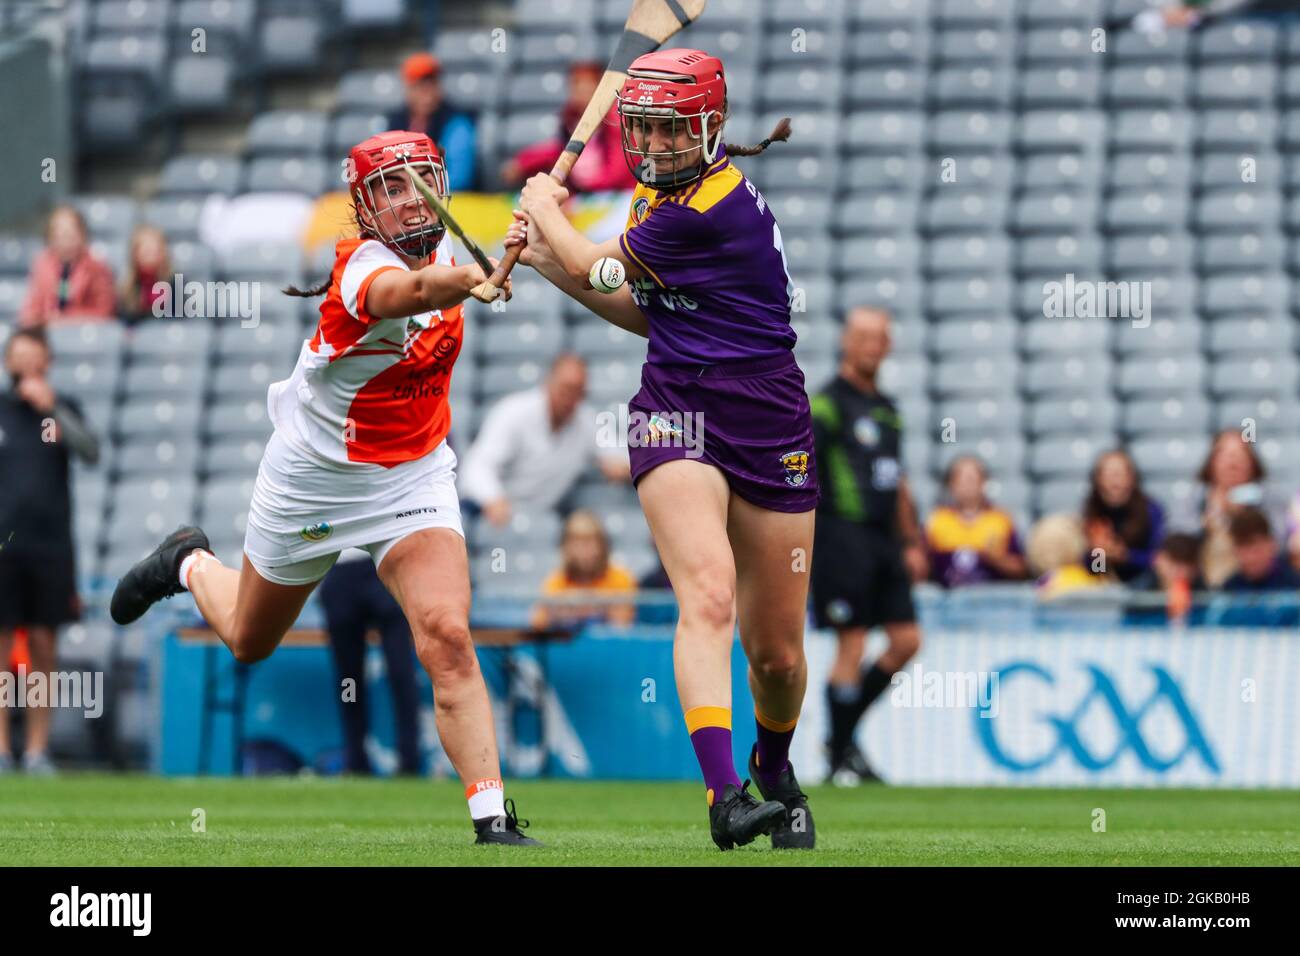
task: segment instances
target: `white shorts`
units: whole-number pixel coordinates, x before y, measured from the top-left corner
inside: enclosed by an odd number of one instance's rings
[[[455,479],[456,456],[445,441],[423,458],[390,468],[362,463],[341,471],[295,448],[277,431],[268,443],[261,462],[249,510],[244,551],[257,573],[271,582],[286,585],[312,584],[325,576],[343,550],[353,546],[368,551],[377,568],[396,542],[417,530],[446,527],[463,536]]]

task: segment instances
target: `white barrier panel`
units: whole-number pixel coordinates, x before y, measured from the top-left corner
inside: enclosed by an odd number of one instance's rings
[[[859,741],[886,781],[899,784],[946,785],[1300,787],[1300,634],[1291,631],[1194,629],[1183,632],[1132,630],[1000,634],[984,632],[925,633],[922,650],[869,711],[859,731]],[[796,739],[795,765],[826,770],[820,744],[825,735],[824,687],[835,645],[829,632],[809,633],[809,695]],[[883,646],[873,639],[871,653]]]

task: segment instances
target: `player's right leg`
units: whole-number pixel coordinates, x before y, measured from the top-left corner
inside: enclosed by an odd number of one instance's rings
[[[782,824],[786,808],[776,801],[759,802],[742,786],[734,765],[731,728],[731,652],[735,626],[736,570],[726,530],[730,489],[720,469],[696,460],[679,459],[663,462],[645,474],[636,485],[644,512],[680,608],[674,643],[674,666],[678,692],[690,736],[704,776],[712,837],[721,850],[744,844]]]
[[[468,559],[464,536],[449,526],[417,529],[392,543],[384,542],[371,551],[378,563],[378,575],[405,613],[418,657],[433,683],[435,722],[443,748],[466,789],[471,819],[476,831],[476,842],[527,846],[539,843],[519,832],[528,825],[514,816],[513,801],[505,800],[490,700],[469,630],[470,588]]]

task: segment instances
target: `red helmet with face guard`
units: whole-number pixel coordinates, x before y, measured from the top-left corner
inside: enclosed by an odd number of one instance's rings
[[[421,260],[435,251],[445,232],[445,227],[410,183],[404,169],[409,166],[429,184],[435,194],[445,200],[449,194],[447,174],[441,153],[426,134],[409,131],[388,131],[369,138],[353,147],[346,162],[346,177],[363,229],[396,251]],[[391,213],[391,225],[384,222],[384,213]]]
[[[721,127],[726,115],[727,97],[722,61],[699,50],[681,48],[656,51],[637,58],[628,69],[628,76],[617,97],[625,157],[630,170],[640,182],[661,190],[678,188],[701,177],[707,165],[715,160],[721,141]],[[677,138],[684,129],[689,135],[690,145],[678,149]]]

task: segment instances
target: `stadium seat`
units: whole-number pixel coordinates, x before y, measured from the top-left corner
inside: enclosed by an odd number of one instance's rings
[[[260,114],[249,125],[246,143],[248,151],[253,155],[297,155],[323,152],[327,141],[327,118],[321,113],[299,110],[278,110]]]
[[[216,193],[232,195],[239,189],[242,181],[242,166],[239,160],[229,156],[210,155],[206,156],[180,156],[167,161],[162,170],[159,190],[164,194],[187,193]]]
[[[296,155],[289,158],[263,157],[254,158],[248,163],[245,186],[249,192],[275,191],[304,193],[310,196],[319,195],[332,187],[336,180],[336,168],[334,164],[312,156]]]

